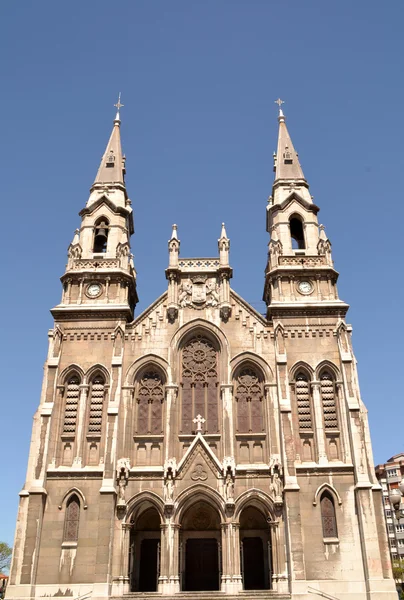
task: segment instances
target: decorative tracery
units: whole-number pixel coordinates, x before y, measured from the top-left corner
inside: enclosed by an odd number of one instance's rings
[[[77,415],[79,398],[80,380],[78,376],[74,375],[68,379],[66,389],[66,396],[63,429],[63,433],[68,434],[75,434],[76,430]]]
[[[162,417],[164,397],[164,390],[162,378],[158,372],[154,371],[148,371],[142,376],[138,384],[137,391],[137,420],[136,429],[138,434],[151,434],[158,435],[162,433]]]
[[[218,385],[217,362],[217,353],[212,343],[203,336],[199,335],[192,338],[182,350],[182,433],[191,433],[193,429],[193,419],[199,414],[206,419],[205,432],[214,433],[218,431]]]
[[[66,508],[63,540],[70,542],[78,540],[79,520],[80,514],[80,502],[76,494],[73,494],[69,499],[67,503]]]
[[[254,369],[248,367],[241,370],[237,378],[236,386],[237,416],[237,429],[238,433],[246,433],[250,432],[259,433],[263,431],[263,395],[262,382]]]

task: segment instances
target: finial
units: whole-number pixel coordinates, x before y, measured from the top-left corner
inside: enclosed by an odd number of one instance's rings
[[[281,108],[282,104],[286,103],[285,102],[279,98],[273,102],[278,105],[279,109],[279,117],[282,117],[283,119],[284,115],[283,112]]]
[[[114,106],[117,108],[117,112],[116,114],[115,121],[119,121],[120,123],[120,114],[119,112],[121,107],[125,106],[120,102],[121,98],[121,92],[119,92],[118,101]]]
[[[227,240],[227,235],[225,227],[225,223],[223,221],[221,231],[221,239],[226,238]]]

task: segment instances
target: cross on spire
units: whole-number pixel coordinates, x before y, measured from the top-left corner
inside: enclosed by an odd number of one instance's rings
[[[193,424],[194,422],[197,426],[197,430],[196,428],[197,433],[200,432],[202,432],[202,424],[206,421],[199,413],[196,418],[193,419]]]
[[[124,106],[125,105],[121,104],[120,99],[121,101],[121,92],[119,92],[118,101],[118,102],[114,105],[117,109],[119,113],[120,108]]]
[[[283,104],[286,102],[284,101],[279,98],[273,102],[277,104],[278,104],[279,109],[281,109],[282,104]]]

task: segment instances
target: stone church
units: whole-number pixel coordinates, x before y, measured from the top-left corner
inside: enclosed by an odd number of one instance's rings
[[[244,598],[373,600],[397,598],[392,576],[379,485],[375,477],[366,410],[361,399],[349,325],[344,321],[349,306],[339,298],[331,247],[290,137],[283,112],[279,112],[279,132],[273,189],[266,208],[266,228],[270,235],[263,293],[267,314],[261,315],[231,288],[230,242],[223,224],[215,257],[184,258],[180,252],[179,234],[174,224],[168,245],[167,288],[139,317],[134,313],[137,300],[136,273],[129,243],[133,230],[133,210],[125,185],[125,158],[121,149],[119,102],[118,113],[86,206],[80,212],[81,222],[68,249],[68,262],[62,278],[62,301],[51,310],[55,326],[48,332],[49,346],[39,407],[34,419],[26,483],[21,493],[8,598],[24,600],[47,597],[102,600],[112,598],[215,598],[237,594]]]

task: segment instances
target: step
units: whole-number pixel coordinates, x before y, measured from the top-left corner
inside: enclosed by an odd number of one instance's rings
[[[124,595],[122,600],[156,600],[160,598],[175,600],[186,600],[190,599],[203,600],[223,600],[223,598],[236,596],[241,599],[246,600],[263,600],[267,598],[270,600],[290,600],[290,594],[280,593],[273,590],[244,590],[235,595],[226,594],[225,592],[217,591],[207,591],[179,592],[175,594],[166,595],[156,592],[132,592]]]

